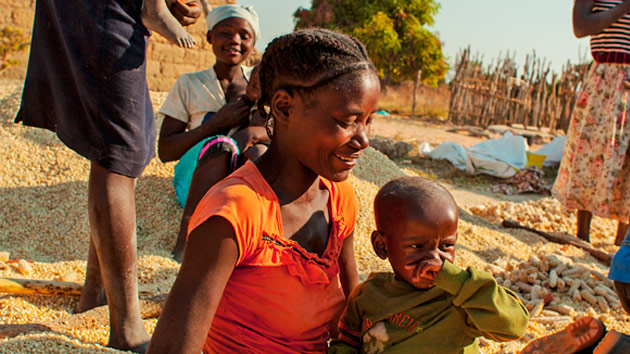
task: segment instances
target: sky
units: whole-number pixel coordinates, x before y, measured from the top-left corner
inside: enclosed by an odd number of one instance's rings
[[[472,56],[477,54],[482,57],[484,65],[488,65],[499,56],[504,57],[508,50],[521,68],[527,55],[535,51],[537,57],[544,58],[551,63],[551,70],[559,73],[568,60],[574,65],[590,58],[588,51],[588,38],[576,39],[572,31],[571,16],[573,0],[436,0],[442,6],[435,18],[434,26],[427,28],[437,34],[443,44],[443,51],[453,67],[459,52],[470,45]],[[238,0],[238,3],[253,5],[260,17],[261,38],[256,46],[261,52],[274,37],[293,31],[294,26],[292,14],[300,7],[311,8],[311,0]]]

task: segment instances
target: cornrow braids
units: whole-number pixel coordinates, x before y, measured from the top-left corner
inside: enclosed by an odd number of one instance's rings
[[[267,47],[263,55],[260,65],[260,84],[262,93],[258,103],[258,110],[262,115],[266,116],[265,106],[270,104],[271,99],[276,91],[280,89],[293,90],[297,89],[312,90],[323,86],[346,74],[361,70],[369,70],[376,71],[367,53],[365,46],[357,39],[351,36],[330,30],[318,28],[311,28],[293,32],[276,38]]]

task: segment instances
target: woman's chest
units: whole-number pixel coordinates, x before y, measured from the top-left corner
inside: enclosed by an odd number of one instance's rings
[[[295,209],[297,210],[283,210],[282,218],[283,228],[283,236],[286,238],[296,242],[307,251],[316,254],[321,257],[325,251],[332,228],[329,214],[327,210],[318,210],[312,211]]]
[[[307,203],[303,203],[297,202],[285,204],[279,208],[280,217],[282,225],[281,230],[282,236],[297,243],[307,251],[316,254],[321,257],[325,251],[331,234],[332,226],[328,191],[323,191]]]

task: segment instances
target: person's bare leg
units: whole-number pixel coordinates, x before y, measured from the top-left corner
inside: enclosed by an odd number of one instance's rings
[[[196,40],[188,33],[171,13],[165,0],[144,0],[143,2],[141,15],[142,23],[149,29],[158,33],[171,42],[185,48],[193,48],[196,44]]]
[[[231,155],[230,153],[224,152],[212,158],[203,164],[197,167],[193,175],[182,217],[176,243],[172,251],[173,258],[180,263],[184,253],[189,222],[198,203],[209,189],[215,184],[227,176]]]
[[[106,294],[110,315],[110,337],[108,346],[119,349],[141,352],[145,351],[150,338],[145,329],[140,315],[137,278],[136,224],[134,191],[136,179],[113,173],[92,162],[90,173],[88,195],[88,204],[90,227],[95,250],[99,260],[102,279]]]
[[[590,235],[589,237],[590,229],[590,225],[592,217],[592,213],[588,211],[584,210],[577,210],[577,237],[585,241],[590,242]]]
[[[624,239],[629,227],[629,223],[618,222],[618,226],[615,241],[615,245],[620,246],[622,242]]]
[[[75,313],[79,313],[84,312],[96,307],[104,305],[108,302],[106,300],[105,289],[103,285],[99,261],[98,258],[92,237],[90,237],[89,251],[86,272],[86,277],[79,301],[74,309]]]
[[[627,283],[618,281],[614,281],[614,287],[623,308],[626,312],[628,314],[630,314],[630,283]]]

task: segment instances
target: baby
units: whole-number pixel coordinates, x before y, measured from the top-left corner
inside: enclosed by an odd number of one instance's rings
[[[498,285],[491,274],[469,267],[466,271],[453,264],[457,240],[458,209],[452,195],[441,185],[422,177],[403,177],[388,182],[378,193],[374,202],[375,219],[377,230],[372,233],[371,240],[375,252],[380,258],[389,260],[393,271],[373,273],[352,291],[339,323],[339,338],[333,341],[329,353],[417,353],[479,353],[476,337],[482,336],[498,341],[507,341],[520,338],[525,332],[529,319],[528,311],[513,292]]]
[[[181,25],[171,11],[181,11],[187,7],[182,5],[182,0],[144,0],[142,5],[141,18],[145,27],[158,33],[171,42],[185,48],[192,48],[196,45],[196,41]],[[187,5],[191,8],[197,6],[197,2],[189,2]]]

